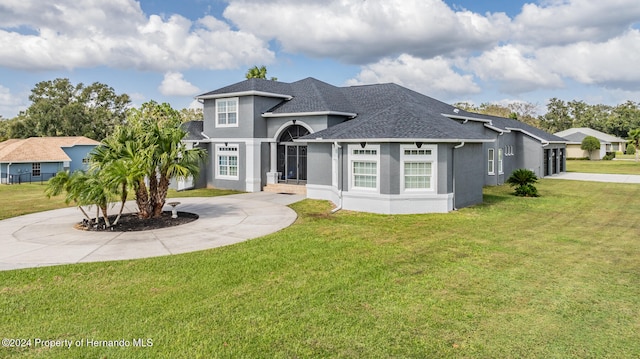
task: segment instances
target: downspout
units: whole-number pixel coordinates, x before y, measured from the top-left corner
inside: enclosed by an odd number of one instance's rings
[[[339,145],[337,141],[335,141],[333,146],[336,146],[337,150],[337,154],[339,158],[338,173],[338,192],[339,202],[337,207],[333,209],[330,213],[332,214],[337,212],[342,209],[343,203],[343,195],[342,191],[343,179],[343,157],[340,152],[341,152],[342,146]]]
[[[9,179],[10,175],[10,167],[12,164],[10,161],[7,166],[7,181],[6,179],[7,184],[11,184]]]
[[[464,141],[458,145],[454,146],[452,150],[452,172],[453,192],[453,210],[455,211],[457,210],[456,205],[456,186],[455,165],[455,150],[461,148],[465,145]]]

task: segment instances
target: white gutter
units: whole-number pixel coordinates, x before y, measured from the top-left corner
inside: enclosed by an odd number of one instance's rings
[[[216,94],[196,96],[195,99],[199,100],[223,98],[235,97],[248,96],[260,96],[269,97],[282,98],[288,100],[292,99],[293,97],[289,95],[273,93],[261,91],[249,90],[251,91],[243,91],[237,92]]]
[[[550,143],[550,142],[530,133],[525,130],[516,128],[507,128],[509,127],[505,128],[508,130],[517,131],[521,132],[541,142],[543,146],[543,147],[549,145]]]
[[[339,190],[338,191],[339,203],[337,207],[329,212],[332,214],[337,212],[342,209],[343,205],[343,192],[341,187],[342,185],[342,178],[338,177],[338,186]],[[341,174],[343,169],[342,165],[342,160],[341,163],[339,164],[338,173]],[[343,147],[339,145],[337,141],[334,141],[334,145],[338,148],[336,149],[340,149]],[[343,160],[343,157],[338,153],[340,157],[340,159]]]
[[[12,162],[9,162],[7,166],[7,181],[6,179],[7,183],[5,184],[10,184],[9,180],[10,172],[10,167],[12,164]]]
[[[465,144],[465,142],[462,142],[458,145],[453,147],[452,154],[452,172],[453,192],[453,211],[457,210],[456,205],[455,207],[456,189],[456,185],[455,164],[455,149],[457,149],[462,148]]]
[[[343,116],[351,118],[355,118],[358,114],[354,113],[335,111],[318,111],[316,112],[308,112],[286,113],[280,113],[266,112],[262,114],[262,117],[269,118],[290,117],[313,116],[333,115],[338,116]]]
[[[339,139],[339,141],[344,143],[381,142],[399,142],[403,143],[408,142],[439,143],[458,143],[462,142],[477,143],[487,143],[494,142],[494,139],[455,139],[411,138],[353,138],[351,139]],[[313,139],[305,139],[304,143],[305,142],[335,142],[337,139],[325,139],[321,137]]]
[[[465,122],[470,121],[480,122],[487,123],[491,124],[493,122],[490,120],[481,119],[473,117],[456,115],[442,113],[441,115],[449,118],[454,119],[464,120]]]

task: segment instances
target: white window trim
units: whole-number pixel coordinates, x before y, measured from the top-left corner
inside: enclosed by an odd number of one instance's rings
[[[401,191],[406,193],[429,192],[434,192],[437,188],[436,184],[437,178],[437,145],[423,145],[419,148],[414,144],[410,145],[400,145],[400,160],[401,166],[400,171]],[[431,164],[431,173],[430,188],[406,188],[405,177],[405,162],[425,162]],[[404,150],[419,150],[417,149],[423,150],[422,149],[431,151],[431,154],[427,155],[406,155]]]
[[[498,151],[498,172],[499,174],[503,174],[504,173],[503,168],[504,157],[503,155],[504,153],[503,148],[499,148]]]
[[[215,147],[215,179],[235,180],[239,180],[240,165],[239,146],[238,144],[226,144],[228,145],[220,144],[216,144]],[[237,160],[237,173],[235,176],[229,175],[221,175],[220,173],[219,156],[236,156]],[[223,148],[232,149],[236,150],[232,150],[222,151]]]
[[[487,153],[488,155],[488,160],[487,164],[488,168],[487,169],[488,171],[488,175],[495,175],[495,152],[493,148],[489,148]]]
[[[237,97],[232,97],[230,98],[224,98],[216,99],[215,104],[214,102],[215,112],[215,127],[217,128],[232,127],[238,127],[239,125],[239,98]],[[218,102],[220,101],[224,101],[226,102],[235,101],[236,107],[236,120],[235,124],[230,124],[228,123],[228,119],[227,117],[227,122],[223,124],[220,124],[218,120]]]
[[[371,145],[367,144],[364,148],[360,145],[353,144],[348,146],[349,166],[349,190],[375,193],[379,193],[380,187],[380,145]],[[376,163],[376,188],[362,187],[358,187],[354,185],[354,179],[353,168],[354,162],[372,162]],[[374,155],[353,154],[354,150],[376,150],[376,154]]]

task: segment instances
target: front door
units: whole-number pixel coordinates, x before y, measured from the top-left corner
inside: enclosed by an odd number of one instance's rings
[[[280,174],[280,182],[296,184],[301,184],[306,183],[307,177],[307,146],[303,143],[293,142],[293,140],[311,133],[305,127],[298,125],[293,125],[285,129],[279,139],[277,155],[277,169]]]
[[[306,175],[307,173],[307,145],[300,145],[293,143],[287,143],[285,144],[279,144],[278,149],[278,172],[281,172],[280,179],[281,182],[297,184],[304,183],[307,179]]]

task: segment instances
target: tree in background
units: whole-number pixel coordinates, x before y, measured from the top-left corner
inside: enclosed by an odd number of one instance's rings
[[[29,97],[31,104],[27,109],[12,120],[9,126],[9,138],[25,138],[35,136],[85,136],[97,140],[101,140],[111,133],[115,127],[124,123],[126,116],[126,112],[130,104],[130,97],[125,94],[117,95],[114,89],[104,84],[96,82],[88,86],[81,84],[74,85],[67,79],[59,78],[52,81],[46,81],[36,84]]]
[[[635,155],[635,161],[638,162],[639,158],[639,153],[640,151],[638,150],[640,145],[640,128],[636,128],[636,129],[630,131],[629,134],[629,143],[630,143],[634,145]]]
[[[256,78],[261,79],[266,79],[267,77],[267,70],[266,66],[260,66],[262,67],[255,66],[249,69],[245,75],[246,79]],[[277,77],[271,77],[270,80],[277,81]]]
[[[479,106],[478,106],[465,102],[454,103],[454,106],[463,110],[470,112],[505,118],[511,118],[517,120],[535,127],[539,127],[538,119],[535,116],[537,105],[525,102],[517,102],[511,103],[505,106],[497,104],[487,103],[483,103]]]
[[[189,108],[185,108],[181,110],[180,110],[179,114],[182,122],[197,121],[202,121],[204,120],[203,109],[200,108],[196,109]]]
[[[591,155],[593,150],[599,150],[601,147],[600,141],[595,137],[591,136],[586,136],[582,141],[581,145],[581,149],[584,150],[588,151],[589,155],[590,160],[591,159]]]

